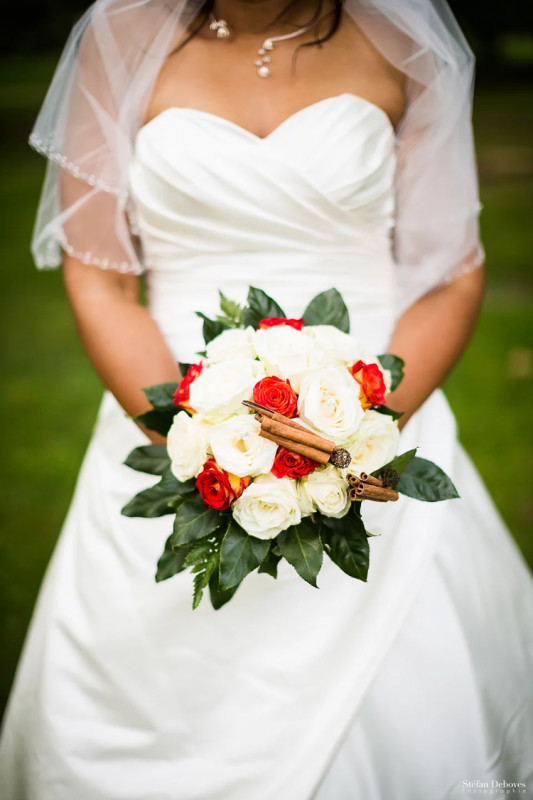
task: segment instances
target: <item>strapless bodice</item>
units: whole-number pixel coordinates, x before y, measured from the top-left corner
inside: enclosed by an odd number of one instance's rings
[[[349,93],[316,102],[292,115],[263,139],[230,121],[197,109],[168,108],[139,130],[130,175],[132,202],[148,274],[150,308],[176,354],[185,359],[201,348],[200,327],[194,311],[216,314],[219,287],[236,300],[243,300],[249,284],[258,285],[277,298],[287,314],[299,316],[309,298],[334,284],[345,296],[357,332],[371,345],[383,347],[390,331],[394,299],[394,275],[391,243],[394,215],[395,133],[386,113],[368,101]]]

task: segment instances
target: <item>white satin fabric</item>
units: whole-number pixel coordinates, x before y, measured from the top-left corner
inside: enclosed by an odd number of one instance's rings
[[[150,479],[121,465],[126,455],[145,438],[106,393],[65,526],[49,567],[30,628],[7,713],[0,754],[2,797],[9,800],[432,800],[464,795],[463,781],[495,779],[533,783],[533,747],[531,683],[533,588],[528,570],[455,437],[454,419],[442,394],[436,391],[403,430],[401,450],[420,445],[420,454],[436,461],[454,478],[463,499],[429,505],[403,498],[396,504],[366,506],[365,516],[372,538],[369,582],[354,581],[326,559],[315,590],[284,564],[277,579],[252,573],[228,605],[215,613],[208,601],[191,611],[191,576],[185,572],[162,584],[154,583],[154,567],[170,529],[170,517],[147,521],[122,517],[119,508]],[[349,305],[353,332],[376,353],[385,350],[395,319],[395,274],[390,242],[394,216],[395,135],[385,112],[363,99],[345,94],[308,106],[262,140],[230,122],[200,111],[173,107],[140,129],[130,179],[149,277],[149,307],[178,359],[190,360],[203,345],[196,310],[215,314],[219,288],[235,300],[244,299],[249,284],[262,287],[279,301],[289,316],[299,316],[312,295],[336,285]]]

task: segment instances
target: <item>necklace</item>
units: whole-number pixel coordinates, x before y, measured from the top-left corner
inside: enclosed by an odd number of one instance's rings
[[[274,49],[274,45],[278,42],[295,38],[301,35],[311,29],[312,23],[289,34],[266,38],[257,51],[256,58],[253,63],[256,68],[258,77],[267,78],[271,76],[271,70],[270,66],[271,60],[271,54]],[[226,20],[220,19],[218,21],[210,11],[209,17],[210,23],[210,30],[216,31],[217,38],[227,38],[231,34]]]

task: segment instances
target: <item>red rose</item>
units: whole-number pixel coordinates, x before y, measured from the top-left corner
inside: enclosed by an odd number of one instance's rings
[[[277,377],[266,377],[257,382],[253,389],[253,398],[254,402],[264,406],[270,410],[274,411],[289,417],[295,416],[297,409],[297,396],[291,386],[290,382],[281,379]]]
[[[295,453],[281,446],[277,451],[271,471],[277,478],[287,477],[295,479],[303,477],[316,469],[319,465],[317,462],[309,458]]]
[[[229,508],[232,502],[240,496],[251,480],[248,478],[240,478],[223,470],[214,459],[209,459],[205,464],[203,469],[196,479],[196,486],[202,498],[207,505],[218,510],[224,510]]]
[[[295,319],[289,318],[274,317],[261,320],[259,324],[259,329],[265,329],[281,325],[286,325],[296,329],[297,330],[302,330],[304,322],[303,318]]]
[[[201,363],[191,365],[187,371],[186,375],[182,379],[173,396],[174,402],[175,405],[179,406],[190,413],[195,413],[189,403],[190,384],[201,374],[204,365]]]
[[[384,403],[386,388],[383,375],[378,365],[374,363],[366,364],[360,360],[353,365],[350,369],[351,374],[360,386],[360,391],[359,398],[363,409],[366,410],[374,406],[378,406]]]

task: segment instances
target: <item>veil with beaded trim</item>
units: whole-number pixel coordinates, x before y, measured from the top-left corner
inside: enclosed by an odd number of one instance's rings
[[[129,208],[128,169],[132,158],[134,137],[143,121],[151,91],[162,64],[202,8],[202,0],[97,0],[73,28],[29,141],[49,160],[31,246],[38,268],[58,267],[64,250],[89,264],[137,274],[143,272],[143,260]],[[410,0],[402,4],[392,0],[346,0],[345,10],[390,63],[406,75],[407,108],[398,130],[397,145],[398,161],[396,181],[397,208],[394,244],[403,307],[436,286],[483,263],[484,255],[478,228],[479,201],[471,119],[474,58],[445,0]]]

